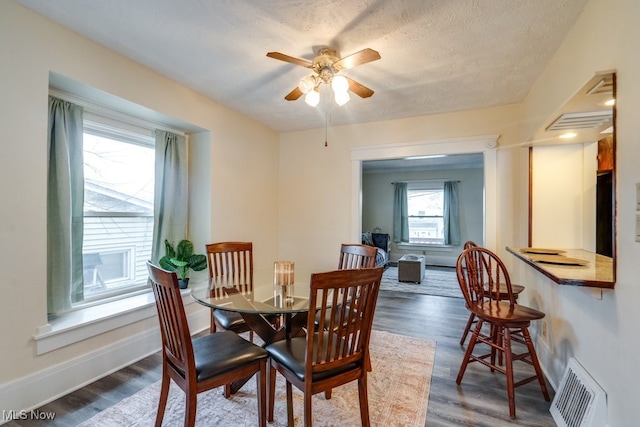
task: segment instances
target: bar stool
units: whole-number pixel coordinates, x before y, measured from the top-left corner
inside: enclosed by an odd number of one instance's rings
[[[464,343],[471,329],[472,325],[476,323],[476,318],[475,314],[471,311],[460,341],[460,345],[464,345]],[[518,296],[525,288],[524,286],[516,284],[512,284],[512,292],[514,296],[516,302],[517,302]],[[505,300],[509,299],[505,284],[501,284],[499,290],[500,294],[500,298]],[[464,245],[464,249],[467,249],[471,247],[479,247],[475,242],[471,241],[467,241]]]
[[[497,371],[506,375],[510,418],[516,418],[515,395],[515,388],[533,381],[538,380],[545,401],[551,401],[528,328],[532,320],[544,319],[545,314],[537,310],[516,303],[508,273],[502,261],[492,252],[485,248],[471,247],[462,252],[457,261],[456,270],[458,281],[465,300],[467,309],[478,319],[455,382],[460,385],[469,362],[478,362],[490,368],[492,372]],[[513,361],[522,361],[534,367],[535,375],[514,382]],[[478,355],[473,353],[477,344],[484,344],[490,347],[489,353]],[[527,351],[516,355],[513,351],[512,342],[523,344]],[[505,287],[507,298],[500,298],[500,283]],[[496,356],[504,356],[505,361],[504,368],[500,362],[496,363]],[[481,332],[485,322],[491,327],[488,334]]]

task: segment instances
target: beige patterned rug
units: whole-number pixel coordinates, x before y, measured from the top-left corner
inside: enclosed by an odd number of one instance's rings
[[[425,426],[430,384],[436,346],[435,342],[379,331],[373,331],[370,348],[373,370],[368,377],[368,389],[371,425],[376,426],[410,426],[421,427]],[[257,426],[256,380],[252,378],[238,393],[228,400],[223,397],[221,388],[199,394],[198,401],[196,426]],[[116,427],[131,426],[150,426],[154,425],[160,386],[157,382],[86,421],[82,426]],[[323,393],[314,396],[312,405],[314,426],[360,426],[357,382],[334,389],[330,400],[325,400]],[[172,383],[163,425],[170,426],[182,426],[184,421],[184,393]],[[281,375],[277,375],[275,417],[274,423],[268,425],[276,427],[285,426],[287,421],[286,410],[285,384]],[[295,425],[302,425],[303,410],[302,403],[302,393],[293,387]]]

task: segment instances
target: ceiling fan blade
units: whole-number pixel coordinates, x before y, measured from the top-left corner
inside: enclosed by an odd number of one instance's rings
[[[312,62],[293,57],[277,52],[268,52],[267,55],[269,57],[298,65],[307,68],[311,68]]]
[[[349,84],[349,90],[361,97],[366,98],[371,97],[374,93],[374,91],[363,85],[348,77],[346,77],[347,80]]]
[[[339,60],[334,63],[334,67],[341,69],[349,69],[354,67],[360,65],[377,60],[381,59],[380,54],[376,51],[368,48],[347,56]]]
[[[285,97],[286,100],[291,101],[297,100],[299,97],[303,95],[303,92],[297,87],[294,89],[288,94]]]

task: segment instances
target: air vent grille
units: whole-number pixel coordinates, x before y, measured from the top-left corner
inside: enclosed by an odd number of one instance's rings
[[[597,128],[608,123],[612,120],[613,114],[611,110],[606,110],[602,111],[584,112],[562,114],[552,123],[545,129],[548,131],[560,131],[572,129],[588,129]]]
[[[608,78],[606,79],[602,79],[597,82],[592,88],[587,91],[587,95],[609,94],[613,94],[613,78]]]
[[[569,362],[560,386],[554,398],[550,411],[558,426],[563,427],[598,427],[606,425],[606,395],[604,391],[573,357]]]

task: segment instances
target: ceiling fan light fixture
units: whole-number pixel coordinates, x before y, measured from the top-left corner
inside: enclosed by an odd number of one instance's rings
[[[348,102],[349,102],[350,98],[348,91],[336,91],[335,94],[335,101],[338,106],[342,106]]]
[[[313,75],[309,75],[304,77],[299,81],[298,87],[303,94],[307,94],[309,91],[313,90],[316,86],[316,80],[314,76]]]
[[[305,98],[305,103],[312,107],[316,107],[318,104],[320,100],[320,92],[314,89],[310,90],[306,93]]]
[[[337,94],[340,92],[347,92],[349,88],[349,84],[347,80],[344,76],[338,75],[333,77],[331,84],[333,91]]]

